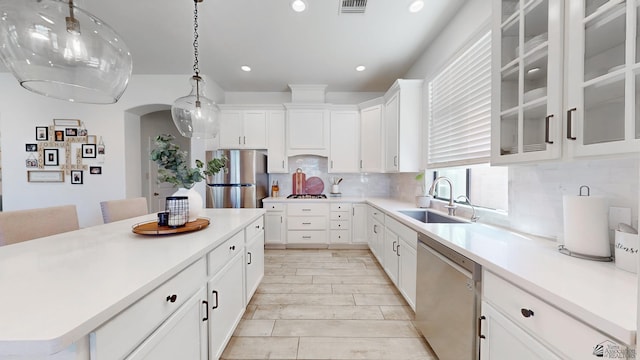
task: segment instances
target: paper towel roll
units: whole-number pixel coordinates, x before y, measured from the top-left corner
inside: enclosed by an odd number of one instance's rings
[[[564,238],[564,245],[569,251],[584,255],[608,257],[612,255],[609,242],[608,219],[608,205],[607,198],[586,196],[576,196],[564,195],[563,200]]]

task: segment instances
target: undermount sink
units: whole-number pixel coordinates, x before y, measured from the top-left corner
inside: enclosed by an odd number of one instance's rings
[[[460,223],[464,224],[469,222],[462,220],[447,216],[441,215],[425,209],[426,210],[399,210],[398,212],[422,222],[427,223]]]

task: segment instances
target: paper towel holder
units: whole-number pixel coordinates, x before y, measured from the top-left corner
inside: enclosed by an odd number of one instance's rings
[[[584,254],[573,252],[568,249],[563,246],[565,245],[558,245],[558,251],[563,254],[574,257],[582,259],[597,261],[604,262],[609,262],[614,261],[614,257],[612,256],[597,256]]]
[[[581,185],[579,189],[579,196],[590,196],[590,190],[589,186],[585,185]],[[586,189],[586,195],[583,194],[583,188]]]

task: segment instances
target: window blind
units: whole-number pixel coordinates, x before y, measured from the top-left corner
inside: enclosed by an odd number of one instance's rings
[[[429,169],[485,163],[490,161],[491,125],[491,37],[489,31],[451,62],[430,81],[428,93],[429,112],[428,125],[428,159],[427,164]]]

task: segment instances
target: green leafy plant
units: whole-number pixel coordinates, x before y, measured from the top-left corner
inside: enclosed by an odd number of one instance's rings
[[[167,182],[188,189],[192,188],[196,183],[204,180],[206,176],[211,176],[216,174],[226,166],[227,158],[223,156],[219,158],[215,158],[205,163],[200,160],[195,160],[196,168],[191,168],[187,158],[187,151],[181,151],[179,145],[172,142],[175,138],[173,135],[163,134],[155,137],[155,147],[151,152],[151,159],[159,166],[158,173],[158,183]]]

